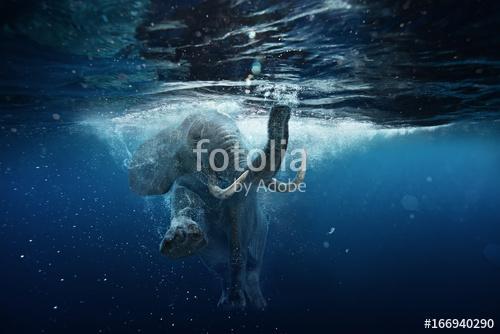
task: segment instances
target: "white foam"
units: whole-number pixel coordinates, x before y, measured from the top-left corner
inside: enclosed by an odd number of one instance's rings
[[[191,102],[177,102],[165,101],[163,105],[145,106],[141,107],[119,116],[111,117],[97,117],[84,121],[84,124],[91,127],[99,137],[109,145],[110,151],[120,165],[124,166],[137,146],[163,129],[177,127],[190,112],[206,113],[216,111],[226,114],[235,119],[242,133],[247,138],[251,148],[262,148],[265,144],[267,137],[267,115],[259,115],[262,110],[256,110],[248,116],[248,111],[238,100],[224,99],[220,101],[211,100]],[[289,124],[290,128],[290,134],[289,151],[298,148],[305,148],[308,153],[308,163],[316,163],[324,159],[331,159],[344,152],[355,149],[362,148],[375,138],[385,138],[409,135],[417,131],[430,131],[436,127],[418,128],[413,127],[393,128],[384,128],[369,122],[350,119],[322,119],[292,117]]]

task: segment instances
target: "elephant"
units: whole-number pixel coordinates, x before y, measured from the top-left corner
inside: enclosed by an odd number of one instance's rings
[[[265,147],[257,157],[249,156],[248,144],[232,118],[221,113],[194,113],[186,117],[179,127],[174,130],[164,130],[140,145],[129,163],[129,186],[135,192],[142,196],[170,194],[171,223],[160,245],[160,252],[170,258],[175,259],[198,254],[206,266],[218,275],[222,282],[222,293],[218,305],[232,309],[244,309],[248,304],[258,309],[265,309],[266,301],[262,294],[260,284],[260,274],[268,229],[268,224],[259,205],[258,187],[250,187],[260,182],[275,192],[290,192],[293,187],[303,182],[305,175],[305,150],[296,177],[288,182],[279,182],[274,177],[284,158],[288,143],[288,127],[291,111],[288,106],[278,105],[271,108],[268,124],[268,139]],[[226,152],[227,168],[219,168],[224,162],[222,151]],[[246,192],[240,191],[244,186],[252,190]]]

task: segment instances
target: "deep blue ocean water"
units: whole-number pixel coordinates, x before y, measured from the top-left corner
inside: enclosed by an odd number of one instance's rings
[[[497,308],[500,297],[500,136],[499,97],[500,49],[492,31],[500,25],[494,1],[451,2],[333,1],[210,1],[206,2],[116,1],[95,2],[57,1],[8,1],[2,4],[2,46],[0,120],[0,228],[1,262],[0,327],[2,333],[382,333],[424,332],[425,318],[493,318],[500,325]],[[269,307],[264,311],[227,312],[217,307],[221,285],[196,256],[172,262],[157,250],[169,223],[169,196],[143,198],[129,191],[126,165],[134,148],[163,128],[175,128],[188,112],[222,112],[232,116],[253,145],[260,147],[265,141],[268,108],[277,103],[291,105],[290,148],[306,147],[309,153],[306,193],[262,195],[263,207],[270,224],[261,285]]]

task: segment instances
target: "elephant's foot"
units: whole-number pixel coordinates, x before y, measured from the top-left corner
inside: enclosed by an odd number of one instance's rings
[[[249,302],[257,309],[262,310],[266,308],[267,304],[267,303],[260,290],[260,289],[257,291],[248,291],[247,294]]]
[[[264,309],[267,305],[267,303],[261,291],[259,279],[259,274],[255,272],[249,272],[247,278],[247,283],[245,287],[245,291],[248,298],[250,304],[252,304],[255,308],[260,310]]]
[[[224,291],[219,299],[218,306],[220,306],[227,310],[241,310],[245,309],[246,305],[246,300],[244,292],[240,289],[234,289],[228,292]]]
[[[160,252],[169,257],[174,259],[192,255],[202,248],[207,244],[206,236],[198,224],[186,217],[176,217],[176,224],[171,227],[166,233],[165,236],[160,245]]]

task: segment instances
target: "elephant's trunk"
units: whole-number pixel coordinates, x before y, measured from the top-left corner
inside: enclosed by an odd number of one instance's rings
[[[279,105],[273,107],[271,110],[268,122],[268,141],[264,150],[264,158],[260,155],[255,158],[251,164],[255,167],[263,166],[261,170],[253,172],[249,179],[254,180],[270,180],[276,173],[279,169],[284,158],[288,144],[288,138],[289,134],[288,127],[291,111],[288,106]]]

